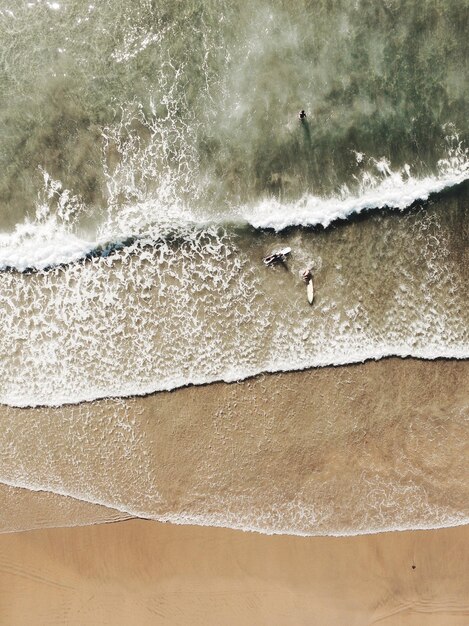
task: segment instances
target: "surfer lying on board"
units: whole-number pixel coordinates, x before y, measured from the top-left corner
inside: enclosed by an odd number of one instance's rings
[[[279,263],[284,263],[287,257],[291,252],[291,247],[287,247],[277,252],[274,252],[267,256],[263,258],[264,265],[270,266]]]

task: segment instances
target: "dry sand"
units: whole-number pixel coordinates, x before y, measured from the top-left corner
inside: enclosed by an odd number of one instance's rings
[[[466,626],[469,622],[469,559],[467,550],[469,527],[340,538],[269,536],[222,529],[171,525],[139,520],[91,527],[41,530],[0,536],[0,624],[17,626],[88,625],[255,626],[361,626],[375,624],[382,626]]]

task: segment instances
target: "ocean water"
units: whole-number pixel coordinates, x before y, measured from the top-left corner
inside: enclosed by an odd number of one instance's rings
[[[158,0],[119,0],[98,3],[0,0],[0,403],[14,407],[55,406],[109,397],[140,395],[195,384],[241,380],[256,374],[359,362],[389,356],[466,359],[469,355],[468,306],[469,104],[468,59],[469,3],[465,0],[305,1],[165,2]],[[288,245],[293,251],[285,264],[265,268],[262,256]],[[316,297],[310,306],[300,274],[305,267],[312,271]],[[306,120],[298,120],[298,110],[306,110]]]
[[[190,383],[239,379],[259,372],[352,362],[392,354],[428,357],[468,355],[465,260],[467,189],[462,183],[469,177],[467,142],[467,6],[459,2],[382,2],[339,3],[333,10],[325,3],[179,3],[177,7],[151,1],[90,4],[39,2],[3,3],[0,12],[1,62],[0,245],[3,368],[0,401],[16,405],[52,404],[167,389]],[[264,269],[261,256],[286,243],[294,249],[287,267]],[[313,268],[317,302],[310,308],[297,273],[304,267]],[[408,214],[375,213],[350,225],[336,224],[367,209],[409,209]],[[307,111],[306,122],[296,118],[300,107]]]

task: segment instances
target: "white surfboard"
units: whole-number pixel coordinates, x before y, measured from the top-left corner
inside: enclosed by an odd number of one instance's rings
[[[286,256],[288,256],[291,252],[291,247],[286,247],[263,258],[264,265],[272,265],[272,264],[285,261]]]
[[[307,286],[307,295],[308,301],[311,305],[313,303],[314,295],[314,290],[313,281],[311,277],[308,281]]]

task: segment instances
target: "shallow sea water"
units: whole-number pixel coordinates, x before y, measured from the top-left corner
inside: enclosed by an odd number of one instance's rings
[[[95,404],[21,411],[19,407],[56,407],[104,398],[140,395],[218,381],[237,381],[266,373],[357,363],[389,356],[466,359],[469,353],[468,308],[468,89],[467,74],[469,5],[466,0],[412,2],[401,0],[338,2],[307,1],[171,3],[149,0],[95,3],[0,0],[0,398],[8,453],[0,477],[7,485],[56,491],[132,513],[183,521],[186,501],[188,520],[280,532],[343,533],[398,527],[446,525],[466,519],[461,500],[464,486],[448,468],[448,450],[442,455],[441,472],[449,471],[448,484],[427,500],[424,487],[440,461],[433,447],[438,427],[463,439],[467,400],[456,393],[453,405],[442,381],[426,400],[432,420],[427,434],[423,417],[417,418],[419,457],[431,459],[407,483],[391,458],[382,477],[359,486],[359,471],[343,484],[358,490],[357,502],[373,501],[368,527],[365,508],[339,523],[337,502],[325,513],[336,484],[323,477],[347,457],[350,423],[339,422],[332,394],[321,410],[325,421],[309,431],[303,446],[321,457],[315,435],[339,442],[318,470],[296,441],[291,448],[300,461],[293,465],[312,490],[291,481],[281,488],[281,472],[292,462],[278,430],[268,445],[280,450],[268,497],[260,504],[261,483],[246,481],[228,503],[208,496],[216,471],[209,468],[197,486],[191,485],[180,500],[165,487],[157,454],[148,461],[149,490],[135,487],[142,477],[124,481],[134,436],[158,438],[158,431],[137,423],[147,409],[123,413],[109,433],[96,416]],[[63,478],[64,465],[27,466],[21,439],[20,415],[31,416],[34,431],[52,458],[67,443],[48,435],[69,419],[85,442],[91,434],[112,455],[127,450],[114,469],[123,481],[94,491],[90,472],[99,454],[94,443],[74,481]],[[374,453],[373,462],[390,446],[392,427],[402,445],[412,411],[410,398]],[[262,257],[287,245],[293,249],[285,264],[265,268]],[[382,400],[379,385],[369,387],[360,379],[362,394],[377,412]],[[300,274],[306,268],[312,271],[316,298],[310,306]],[[259,447],[277,416],[260,412]],[[324,369],[337,375],[337,393],[347,394],[344,370]],[[221,403],[211,411],[215,428],[226,406]],[[266,518],[266,510],[277,506],[287,517]],[[218,448],[235,467],[238,459],[222,446]],[[366,420],[368,414],[353,409],[350,420]],[[112,453],[107,446],[117,432],[120,442]],[[377,513],[387,497],[392,501],[388,513]],[[303,415],[299,398],[290,416]],[[56,422],[41,427],[42,412]],[[452,502],[444,501],[444,490],[454,490]],[[398,519],[399,502],[407,508],[403,520]],[[299,109],[308,111],[305,122],[298,119]],[[250,400],[263,406],[262,392]],[[239,420],[232,406],[226,419]],[[395,374],[399,390],[405,383]]]

